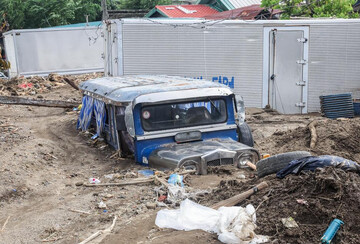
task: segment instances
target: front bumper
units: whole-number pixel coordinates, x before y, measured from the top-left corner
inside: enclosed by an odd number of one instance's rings
[[[230,139],[213,139],[209,140],[179,144],[169,144],[153,151],[149,157],[149,166],[159,168],[171,168],[171,169],[184,167],[197,169],[196,170],[198,174],[207,174],[208,167],[223,165],[233,165],[239,167],[242,160],[246,158],[255,164],[260,158],[259,152],[256,149]]]

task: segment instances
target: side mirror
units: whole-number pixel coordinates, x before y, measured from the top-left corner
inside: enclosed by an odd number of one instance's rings
[[[245,110],[244,101],[241,95],[235,95],[235,99],[237,111],[237,114],[236,119],[238,123],[238,125],[240,125],[245,122]]]

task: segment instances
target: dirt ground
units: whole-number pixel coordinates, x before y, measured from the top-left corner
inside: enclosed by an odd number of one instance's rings
[[[70,109],[6,105],[0,105],[0,243],[79,243],[98,231],[110,227],[115,216],[118,216],[113,231],[108,235],[102,235],[90,242],[107,244],[118,243],[219,243],[216,235],[202,231],[178,231],[157,228],[154,223],[157,211],[163,208],[153,204],[158,198],[160,186],[153,183],[138,185],[107,187],[87,187],[83,185],[91,177],[97,178],[104,182],[116,182],[121,179],[140,177],[137,171],[143,168],[135,164],[131,158],[125,159],[114,157],[114,151],[101,141],[91,139],[91,133],[84,133],[76,130],[77,112]],[[358,209],[360,202],[359,175],[352,173],[346,173],[338,169],[327,169],[295,176],[289,176],[282,180],[269,176],[258,179],[255,172],[248,169],[225,168],[215,168],[206,176],[188,175],[185,179],[186,186],[194,192],[202,192],[190,198],[207,206],[232,196],[250,188],[262,181],[270,182],[271,187],[243,202],[241,206],[251,203],[257,208],[257,233],[271,236],[271,243],[317,243],[333,218],[337,217],[346,222],[337,236],[338,243],[358,243],[360,232],[357,226],[360,220]],[[273,154],[297,150],[309,151],[314,155],[328,154],[341,156],[360,162],[360,148],[358,144],[360,140],[360,119],[344,120],[330,120],[323,118],[318,114],[285,116],[259,109],[247,109],[247,120],[253,131],[255,146],[260,152]],[[81,101],[81,95],[58,77],[54,76],[53,81],[48,78],[13,80],[9,83],[0,80],[0,95],[18,95],[50,99]],[[314,149],[310,150],[310,133],[307,126],[312,120],[317,120],[318,141]],[[280,218],[294,217],[300,228],[289,230],[282,225]],[[68,77],[77,83],[92,76]],[[99,202],[106,203],[106,208],[99,208]],[[31,87],[21,85],[25,83],[32,83]]]

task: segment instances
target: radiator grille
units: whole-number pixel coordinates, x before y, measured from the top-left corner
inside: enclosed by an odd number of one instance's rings
[[[218,159],[210,161],[206,164],[209,166],[213,166],[228,165],[233,164],[233,159],[231,158],[221,158],[223,159]]]

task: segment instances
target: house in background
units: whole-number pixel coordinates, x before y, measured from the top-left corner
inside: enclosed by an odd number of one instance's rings
[[[256,4],[254,5],[248,6],[232,10],[220,12],[207,16],[203,17],[210,20],[231,19],[253,20],[256,20],[277,19],[279,19],[279,15],[280,15],[282,11],[277,9],[266,9],[260,6],[260,4]]]
[[[205,16],[211,15],[219,12],[218,11],[218,10],[206,5],[158,5],[149,12],[149,13],[145,15],[145,18],[202,18]]]
[[[213,8],[218,10],[219,12],[231,10],[240,8],[256,4],[260,5],[261,4],[261,0],[198,0],[197,4],[202,4],[210,6]]]

